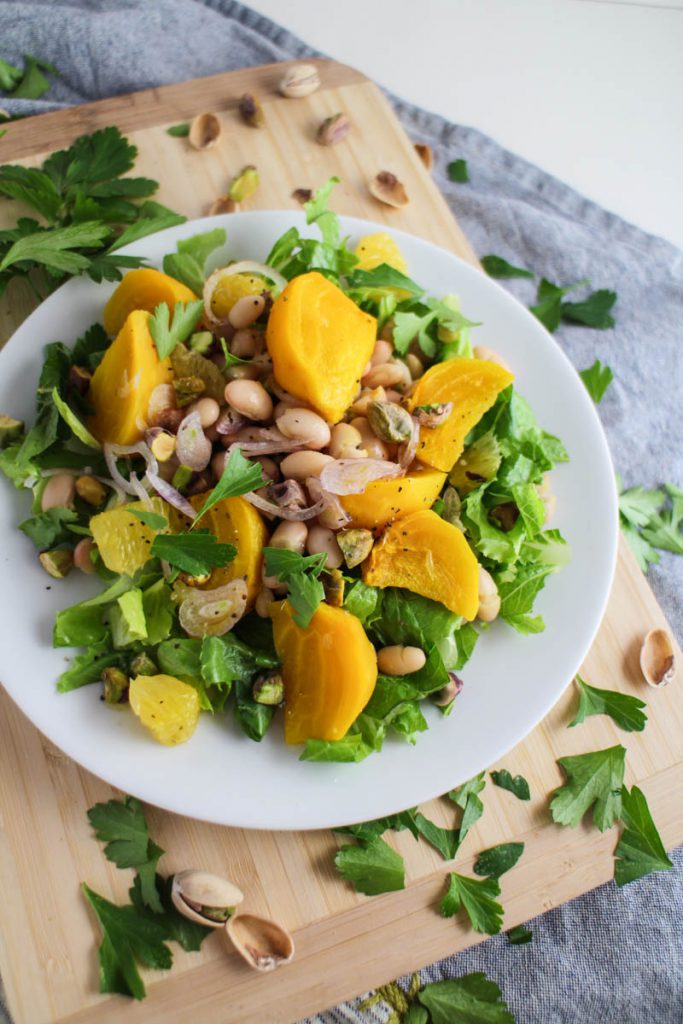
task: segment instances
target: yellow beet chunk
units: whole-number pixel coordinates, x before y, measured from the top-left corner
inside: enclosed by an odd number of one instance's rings
[[[170,746],[179,744],[188,740],[194,732],[199,718],[200,710],[199,693],[194,687],[172,676],[160,674],[152,676],[139,676],[131,680],[129,691],[129,699],[132,710],[144,725],[160,743]]]
[[[363,567],[363,579],[366,584],[378,587],[401,587],[425,597],[440,602],[453,612],[469,620],[475,619],[478,608],[478,582],[479,574],[477,561],[462,532],[432,511],[415,512],[390,525],[375,545]]]
[[[104,308],[103,321],[105,329],[110,336],[116,336],[132,311],[143,310],[152,313],[159,304],[166,303],[172,312],[176,302],[181,301],[186,303],[198,298],[191,290],[179,281],[153,268],[140,268],[127,272]]]
[[[447,421],[436,428],[421,427],[416,457],[420,462],[446,472],[450,470],[463,451],[465,439],[468,433],[494,403],[499,393],[515,380],[511,373],[499,365],[488,361],[468,358],[454,358],[433,366],[417,381],[410,399],[409,407],[411,412],[418,406],[452,402],[453,409]]]
[[[310,738],[332,740],[341,739],[372,696],[377,677],[376,654],[359,620],[347,611],[321,603],[305,630],[293,621],[292,607],[287,600],[273,606],[274,645],[282,662],[282,674],[285,686],[285,739],[288,744],[301,743]]]
[[[129,315],[117,336],[105,353],[91,380],[88,399],[95,411],[87,426],[100,442],[128,445],[140,441],[146,427],[149,401],[152,392],[157,385],[171,382],[173,375],[170,359],[160,360],[148,325],[149,315],[146,311],[136,310]]]
[[[358,392],[363,370],[371,355],[376,339],[376,319],[359,309],[338,287],[317,272],[310,272],[293,279],[275,300],[268,322],[266,336],[268,350],[272,358],[275,380],[291,394],[308,403],[329,422],[338,422]]]
[[[247,585],[247,611],[251,609],[261,585],[262,551],[268,542],[268,533],[259,512],[241,496],[221,500],[200,519],[199,528],[206,528],[217,537],[218,542],[232,544],[237,548],[237,555],[227,566],[214,568],[208,581],[201,589],[214,589],[240,577],[244,578]],[[210,492],[189,497],[191,503],[196,510],[200,509]]]
[[[446,473],[427,467],[420,467],[411,471],[401,478],[377,480],[370,482],[363,493],[344,496],[340,498],[342,506],[352,518],[351,526],[372,529],[384,526],[394,520],[420,510],[431,508],[445,483]]]
[[[126,506],[105,511],[92,517],[89,524],[98,551],[106,568],[114,572],[131,576],[149,560],[151,547],[156,532],[134,515],[131,510],[149,511],[148,506],[142,502],[132,502]],[[170,508],[160,497],[153,497],[151,501],[152,509],[155,513],[169,517]]]

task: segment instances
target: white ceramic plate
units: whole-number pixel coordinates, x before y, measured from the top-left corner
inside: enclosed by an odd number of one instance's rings
[[[398,740],[386,741],[384,750],[358,765],[300,763],[299,750],[283,744],[280,715],[260,745],[244,737],[231,716],[203,716],[191,742],[171,749],[157,744],[131,713],[114,711],[101,702],[98,684],[61,696],[54,687],[69,651],[50,647],[55,611],[93,594],[102,584],[74,573],[65,582],[51,581],[39,566],[32,544],[15,526],[29,514],[29,492],[15,491],[4,478],[0,483],[0,677],[12,698],[47,737],[81,765],[123,791],[177,813],[222,824],[264,829],[311,829],[375,818],[424,802],[487,768],[523,739],[555,703],[587,653],[603,614],[612,581],[617,545],[617,510],[613,468],[599,419],[584,386],[558,346],[526,309],[494,282],[468,264],[428,242],[394,231],[413,278],[438,297],[451,291],[460,295],[465,315],[484,324],[474,330],[475,342],[498,349],[516,372],[516,386],[531,403],[543,427],[564,440],[572,461],[555,469],[552,479],[558,501],[555,522],[571,544],[572,560],[564,570],[550,578],[536,605],[546,622],[546,632],[525,638],[498,622],[481,639],[463,674],[465,685],[451,716],[445,719],[433,708],[426,709],[430,727],[413,748]],[[0,354],[0,411],[31,422],[43,345],[58,339],[70,345],[100,314],[113,285],[97,286],[81,278],[65,284],[27,319]],[[264,259],[275,239],[294,223],[304,231],[303,214],[288,212],[251,212],[204,219],[172,228],[128,247],[157,266],[179,239],[218,226],[227,228],[229,258]],[[387,228],[357,219],[343,218],[343,232],[353,238]]]

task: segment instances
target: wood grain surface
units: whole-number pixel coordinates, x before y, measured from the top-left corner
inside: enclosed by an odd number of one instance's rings
[[[447,867],[434,850],[403,832],[387,840],[406,857],[406,891],[373,898],[359,896],[335,874],[332,860],[338,841],[329,833],[252,833],[209,825],[147,808],[151,834],[168,851],[162,863],[166,873],[194,866],[229,875],[247,893],[244,909],[276,918],[296,933],[295,962],[273,975],[254,975],[215,933],[197,955],[175,948],[172,972],[144,972],[149,997],[141,1003],[97,994],[98,927],[78,889],[82,881],[112,900],[124,900],[132,877],[107,862],[87,823],[86,808],[117,794],[49,744],[2,692],[0,701],[0,969],[15,1024],[119,1024],[124,1013],[129,1024],[185,1024],[189,1019],[206,1024],[286,1024],[482,940],[459,920],[442,920],[436,909]],[[283,65],[246,70],[118,98],[10,125],[0,148],[0,161],[34,163],[83,132],[115,123],[140,147],[135,172],[161,181],[158,200],[191,217],[201,216],[245,164],[256,164],[263,181],[249,208],[299,208],[290,196],[294,188],[316,186],[334,172],[343,180],[335,195],[335,209],[410,230],[476,263],[474,254],[381,93],[358,73],[339,64],[320,62],[323,87],[304,101],[285,100],[276,92]],[[579,729],[566,731],[577,699],[571,686],[544,721],[498,765],[528,777],[533,798],[525,804],[488,782],[484,812],[454,863],[467,873],[480,849],[514,839],[526,842],[524,858],[501,882],[506,929],[612,878],[617,831],[558,828],[548,818],[548,795],[562,780],[555,758],[621,743],[627,747],[627,784],[638,783],[645,792],[667,848],[683,840],[683,718],[678,679],[663,691],[649,691],[640,678],[637,653],[646,630],[667,623],[627,546],[621,546],[613,591],[601,629],[581,671],[596,684],[645,697],[649,722],[644,734],[622,734],[608,718],[592,718]],[[167,126],[207,109],[219,113],[225,133],[218,148],[200,153],[165,132]],[[401,212],[382,207],[367,193],[366,180],[385,167],[399,175],[413,201]],[[31,309],[33,300],[22,287],[12,285],[0,306],[0,338],[5,340]],[[329,149],[314,143],[315,130],[323,118],[341,110],[350,115],[354,130],[343,144]],[[261,95],[268,127],[260,132],[240,122],[235,105],[245,90]],[[426,813],[441,825],[454,826],[453,805],[441,798],[426,806]],[[0,228],[11,223],[20,209],[9,201],[0,205]]]

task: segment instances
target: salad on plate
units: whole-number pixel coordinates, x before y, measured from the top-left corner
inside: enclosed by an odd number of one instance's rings
[[[227,242],[223,228],[185,238],[163,261],[163,271],[146,266],[128,271],[103,308],[103,317],[70,347],[55,341],[45,351],[32,426],[1,416],[0,468],[15,486],[33,492],[32,512],[20,525],[50,577],[61,580],[74,570],[100,577],[101,593],[57,612],[53,635],[54,647],[80,648],[56,682],[61,693],[95,683],[108,713],[132,712],[155,739],[170,746],[191,739],[201,713],[233,713],[247,736],[259,742],[276,716],[283,716],[285,743],[303,746],[302,760],[360,761],[393,735],[413,743],[428,724],[420,704],[427,700],[449,716],[463,684],[460,675],[479,637],[497,617],[522,634],[538,633],[545,625],[532,606],[547,577],[566,562],[568,549],[560,533],[549,526],[553,501],[546,474],[568,456],[560,439],[544,431],[514,384],[514,372],[496,352],[472,345],[473,322],[463,316],[456,295],[432,297],[415,281],[389,232],[342,240],[338,218],[328,207],[333,178],[306,205],[306,218],[320,237],[304,237],[293,227],[278,239],[262,263],[236,257],[206,275],[205,266]]]

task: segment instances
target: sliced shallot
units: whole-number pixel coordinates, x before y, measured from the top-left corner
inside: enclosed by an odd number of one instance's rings
[[[196,511],[187,499],[175,488],[169,483],[150,470],[148,470],[146,476],[147,479],[159,496],[169,504],[193,520],[196,516]]]
[[[142,456],[148,467],[154,475],[158,470],[158,464],[148,445],[141,441],[134,445],[122,445],[106,443],[103,446],[103,453],[111,478],[124,493],[139,496],[139,493],[135,486],[120,473],[116,464],[116,459],[121,456],[130,456],[136,454]]]
[[[228,323],[227,318],[223,319],[216,317],[212,310],[211,301],[215,290],[221,278],[228,275],[237,274],[257,274],[273,282],[279,292],[286,287],[287,281],[284,277],[272,268],[255,261],[245,260],[234,263],[227,267],[220,268],[213,272],[205,282],[203,293],[203,298],[206,318],[209,323],[215,326],[222,326]]]
[[[176,455],[181,463],[194,471],[198,472],[206,468],[211,458],[212,452],[212,444],[205,435],[201,423],[201,419],[198,411],[193,411],[184,418],[179,427],[176,437]]]
[[[320,482],[323,489],[331,494],[340,495],[356,494],[364,492],[368,484],[375,480],[393,478],[403,475],[403,467],[387,460],[369,459],[339,459],[326,464],[320,474]]]
[[[269,515],[290,521],[306,521],[317,516],[325,508],[325,500],[322,498],[313,505],[307,508],[283,508],[253,492],[243,494],[244,499],[263,512]]]
[[[414,460],[419,440],[420,430],[420,424],[414,416],[412,419],[412,434],[408,441],[401,445],[399,449],[399,464],[404,473]]]
[[[220,587],[209,590],[192,589],[184,598],[179,608],[179,620],[182,627],[189,636],[200,638],[204,636],[221,636],[233,628],[245,612],[247,601],[247,585],[243,579],[238,578]]]

